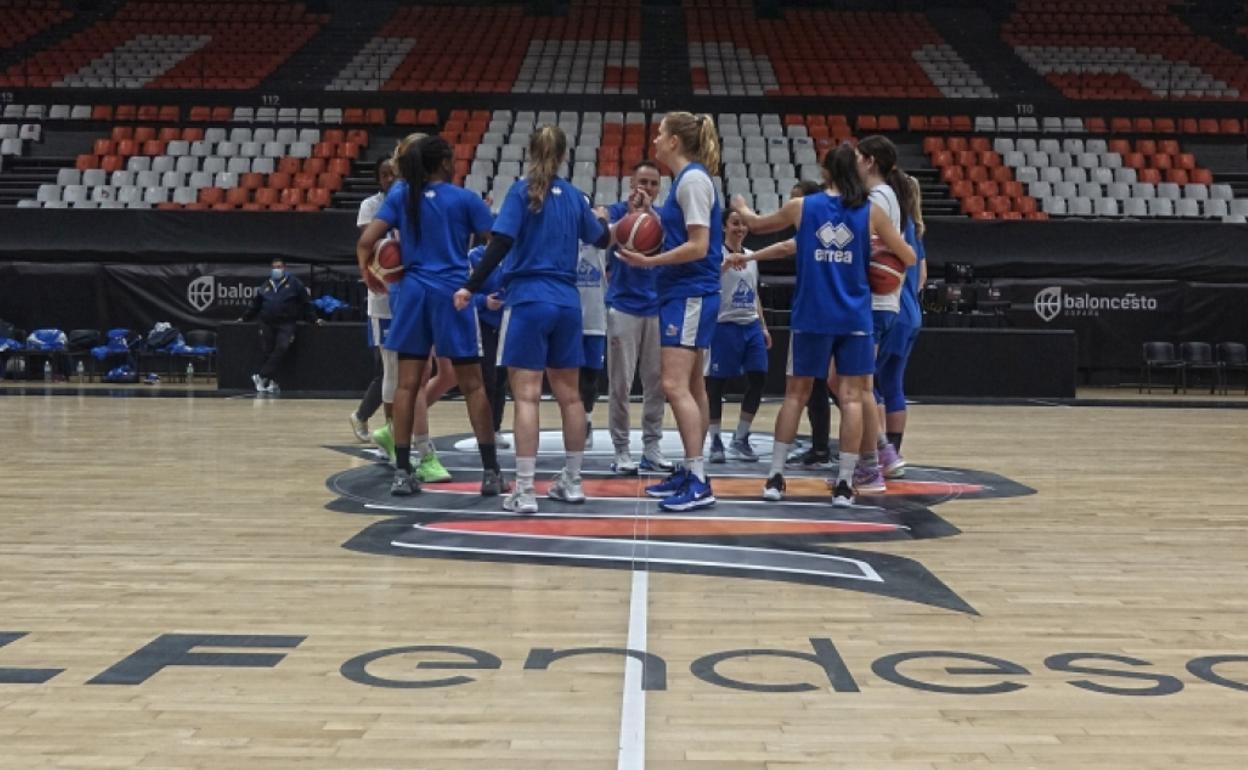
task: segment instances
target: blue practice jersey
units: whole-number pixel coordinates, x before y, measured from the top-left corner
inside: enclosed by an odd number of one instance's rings
[[[922,324],[922,316],[919,300],[919,281],[920,265],[925,258],[924,248],[922,242],[917,236],[913,220],[908,220],[903,236],[906,241],[916,253],[916,264],[907,267],[901,294],[900,313],[897,322],[915,329],[920,328]]]
[[[796,292],[793,304],[791,326],[794,331],[825,334],[872,334],[872,306],[867,274],[870,249],[870,222],[871,204],[867,202],[857,208],[845,208],[839,195],[817,193],[802,198],[802,215],[796,238]]]
[[[576,285],[580,241],[593,244],[602,238],[603,229],[584,194],[566,180],[555,177],[545,197],[541,210],[535,213],[528,208],[528,179],[521,179],[514,183],[507,194],[493,228],[494,233],[511,237],[515,241],[505,261],[503,283],[506,290],[508,304],[513,306],[527,302],[541,302],[567,307],[581,307]]]
[[[710,205],[708,226],[709,234],[708,253],[701,259],[676,265],[668,265],[658,268],[657,289],[660,301],[718,294],[720,289],[720,271],[723,237],[721,204],[715,188],[710,186],[712,200]],[[667,199],[658,210],[664,232],[663,251],[669,251],[687,242],[688,238],[685,214],[678,199],[678,193],[682,180],[690,174],[703,174],[710,181],[710,176],[701,164],[689,163],[674,180]]]
[[[452,293],[466,282],[470,271],[467,255],[472,234],[489,232],[492,220],[489,209],[479,195],[460,187],[445,183],[430,184],[424,187],[420,218],[420,238],[417,237],[407,214],[408,186],[403,179],[394,183],[375,217],[400,230],[400,242],[405,274],[436,290],[444,290]]]
[[[606,305],[618,311],[639,316],[657,316],[659,311],[659,303],[656,280],[658,271],[654,269],[634,268],[619,260],[616,247],[612,246],[608,251],[607,258],[608,268],[608,284],[605,299]],[[619,202],[607,207],[610,223],[616,223],[626,215],[629,209],[627,203]]]

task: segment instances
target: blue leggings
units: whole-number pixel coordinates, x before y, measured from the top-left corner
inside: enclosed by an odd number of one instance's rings
[[[881,353],[877,361],[875,377],[874,381],[876,402],[884,404],[886,413],[902,412],[906,410],[906,402],[903,386],[904,374],[908,356],[898,352],[892,353]]]

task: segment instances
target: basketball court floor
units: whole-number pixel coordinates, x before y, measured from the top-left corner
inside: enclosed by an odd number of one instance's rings
[[[1005,768],[1235,768],[1248,766],[1248,504],[1239,485],[1248,466],[1248,409],[1048,406],[914,406],[904,449],[912,465],[905,479],[847,511],[832,510],[820,475],[790,479],[790,499],[775,505],[759,500],[765,465],[714,466],[720,505],[706,512],[662,517],[634,480],[610,478],[608,436],[601,430],[587,464],[588,505],[544,503],[537,517],[511,516],[473,494],[478,468],[461,402],[442,403],[432,412],[438,447],[457,480],[398,502],[385,493],[388,475],[350,435],[343,400],[0,395],[0,768],[575,770],[698,768],[729,770]],[[765,451],[776,406],[768,403],[759,415],[756,445]],[[544,438],[543,470],[561,462],[554,434]],[[545,406],[544,426],[557,428],[554,410]]]

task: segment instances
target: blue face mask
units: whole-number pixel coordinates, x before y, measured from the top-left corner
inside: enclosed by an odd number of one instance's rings
[[[273,268],[270,275],[272,281],[279,282],[284,276],[284,270],[280,268]]]

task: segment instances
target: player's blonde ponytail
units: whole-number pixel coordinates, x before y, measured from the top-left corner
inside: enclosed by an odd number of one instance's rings
[[[528,187],[529,209],[533,212],[540,212],[545,199],[567,151],[566,135],[559,127],[552,125],[543,125],[530,137],[529,156]]]

